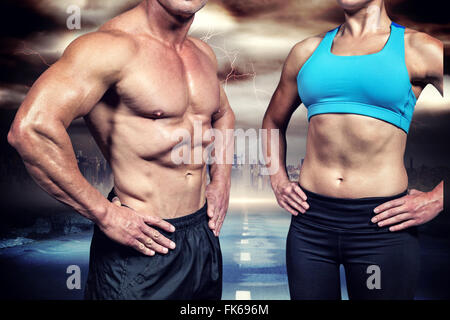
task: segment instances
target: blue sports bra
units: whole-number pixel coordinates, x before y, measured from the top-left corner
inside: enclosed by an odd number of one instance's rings
[[[300,98],[308,110],[308,122],[313,115],[332,113],[347,113],[363,115],[383,120],[396,126],[408,133],[415,105],[417,100],[413,92],[405,62],[404,27],[392,22],[389,39],[381,51],[373,54],[349,56],[334,55],[331,51],[333,41],[340,27],[328,31],[319,45],[312,55],[304,64],[297,76],[298,89]]]

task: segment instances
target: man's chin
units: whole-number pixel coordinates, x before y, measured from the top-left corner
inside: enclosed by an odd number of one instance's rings
[[[189,8],[181,8],[177,10],[167,10],[173,15],[179,17],[183,19],[189,19],[193,17],[198,11],[202,9],[202,6],[199,10],[199,8],[191,8],[187,7]]]
[[[192,8],[185,8],[179,11],[179,15],[182,17],[187,18],[189,18],[193,16],[205,6],[201,6],[199,9],[198,7]]]
[[[196,13],[202,9],[203,9],[207,2],[199,1],[185,1],[184,4],[180,5],[179,10],[180,8],[180,15],[184,17],[191,17],[196,14]]]
[[[175,15],[183,19],[189,19],[193,17],[197,11],[194,12],[190,11],[180,11],[176,13],[175,14]]]

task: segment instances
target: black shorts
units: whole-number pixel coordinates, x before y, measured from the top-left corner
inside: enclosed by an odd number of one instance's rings
[[[207,204],[203,208],[192,214],[179,218],[165,220],[175,226],[176,230],[173,234],[155,227],[160,233],[176,243],[176,248],[165,255],[157,253],[154,257],[144,255],[130,247],[124,246],[108,238],[99,228],[95,225],[90,251],[89,273],[85,293],[85,299],[104,300],[118,299],[125,300],[145,299],[160,300],[220,300],[222,295],[222,258],[219,240],[208,227]],[[110,194],[109,199],[114,195]]]

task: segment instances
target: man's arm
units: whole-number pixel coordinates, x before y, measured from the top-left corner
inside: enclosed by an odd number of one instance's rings
[[[216,236],[219,236],[228,209],[231,183],[231,174],[234,151],[234,138],[235,116],[222,85],[220,88],[220,103],[218,111],[214,113],[211,120],[212,128],[221,139],[215,136],[214,149],[215,162],[211,164],[209,169],[210,181],[206,189],[206,195],[208,203],[208,208],[207,213],[210,218],[209,226]],[[209,45],[202,41],[194,38],[191,38],[198,47],[203,52],[209,57],[216,70],[218,71],[218,63],[214,52]]]
[[[215,140],[215,150],[216,162],[212,163],[209,170],[211,182],[207,187],[206,194],[208,202],[208,215],[211,219],[209,223],[210,228],[214,231],[215,235],[219,237],[220,231],[222,226],[228,209],[231,183],[231,174],[234,151],[234,139],[235,117],[234,113],[229,104],[227,97],[223,88],[221,86],[220,93],[220,108],[218,112],[213,115],[212,126],[215,131],[220,132],[221,139]]]
[[[96,189],[88,183],[79,170],[70,138],[66,130],[74,119],[87,115],[101,98],[110,85],[118,81],[134,48],[133,43],[119,35],[103,32],[97,32],[80,37],[69,46],[60,60],[48,69],[34,84],[18,112],[8,135],[8,141],[20,154],[29,172],[38,185],[58,200],[72,207],[85,217],[96,223],[112,239],[135,248],[145,254],[154,254],[153,250],[160,249],[159,245],[151,249],[142,246],[138,239],[144,240],[148,238],[138,231],[138,227],[149,233],[153,230],[146,229],[141,218],[113,205]],[[116,226],[121,223],[128,228],[122,229]]]
[[[295,46],[291,51],[284,65],[280,81],[278,86],[274,94],[264,117],[262,128],[267,130],[267,137],[263,143],[264,153],[266,164],[269,168],[277,168],[277,171],[271,175],[271,184],[279,205],[289,212],[294,215],[298,215],[298,212],[305,213],[309,206],[306,202],[307,198],[297,183],[290,181],[286,168],[286,133],[291,116],[301,103],[298,93],[297,80],[298,72],[316,48],[322,38],[319,36],[306,39]],[[272,134],[274,130],[278,130],[278,141],[273,145]]]
[[[119,77],[117,70],[110,70],[103,64],[108,62],[94,55],[99,53],[97,41],[102,42],[110,35],[98,34],[92,34],[80,38],[69,46],[60,60],[48,69],[33,85],[17,114],[8,136],[9,143],[16,148],[21,155],[29,172],[39,185],[57,199],[69,205],[91,220],[98,222],[106,215],[107,200],[84,179],[78,169],[74,152],[66,129],[74,119],[85,116],[102,96],[110,84]],[[107,61],[115,66],[116,61]]]

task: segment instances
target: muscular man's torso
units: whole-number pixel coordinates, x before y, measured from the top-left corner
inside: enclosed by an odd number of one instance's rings
[[[107,91],[101,102],[85,117],[90,130],[110,165],[114,176],[115,191],[122,203],[141,213],[167,218],[182,216],[196,211],[205,204],[206,167],[203,161],[199,163],[175,164],[172,160],[172,151],[180,155],[190,149],[192,157],[198,149],[203,150],[211,141],[200,136],[194,139],[194,123],[200,124],[203,133],[211,127],[211,117],[219,110],[220,88],[215,64],[197,39],[187,39],[180,50],[170,47],[148,34],[140,34],[135,21],[144,21],[131,12],[115,19],[100,30],[108,32],[118,32],[122,36],[129,37],[134,44],[133,53],[125,69],[121,70],[121,79]],[[182,135],[187,144],[180,148]]]
[[[391,124],[371,117],[353,114],[321,114],[311,118],[308,130],[306,156],[300,174],[299,181],[300,185],[311,191],[328,196],[342,198],[355,198],[385,196],[389,196],[401,193],[408,187],[408,179],[403,160],[407,137],[405,132]],[[340,55],[361,55],[374,53],[379,51],[387,41],[389,33],[375,37],[370,41],[363,41],[359,43],[353,43],[348,39],[336,39],[333,46],[333,53]],[[418,55],[406,46],[406,63],[415,96],[419,96],[424,86],[422,82],[424,71],[421,67]],[[322,38],[318,37],[310,41],[310,55]],[[409,37],[414,31],[407,29],[405,39]]]

